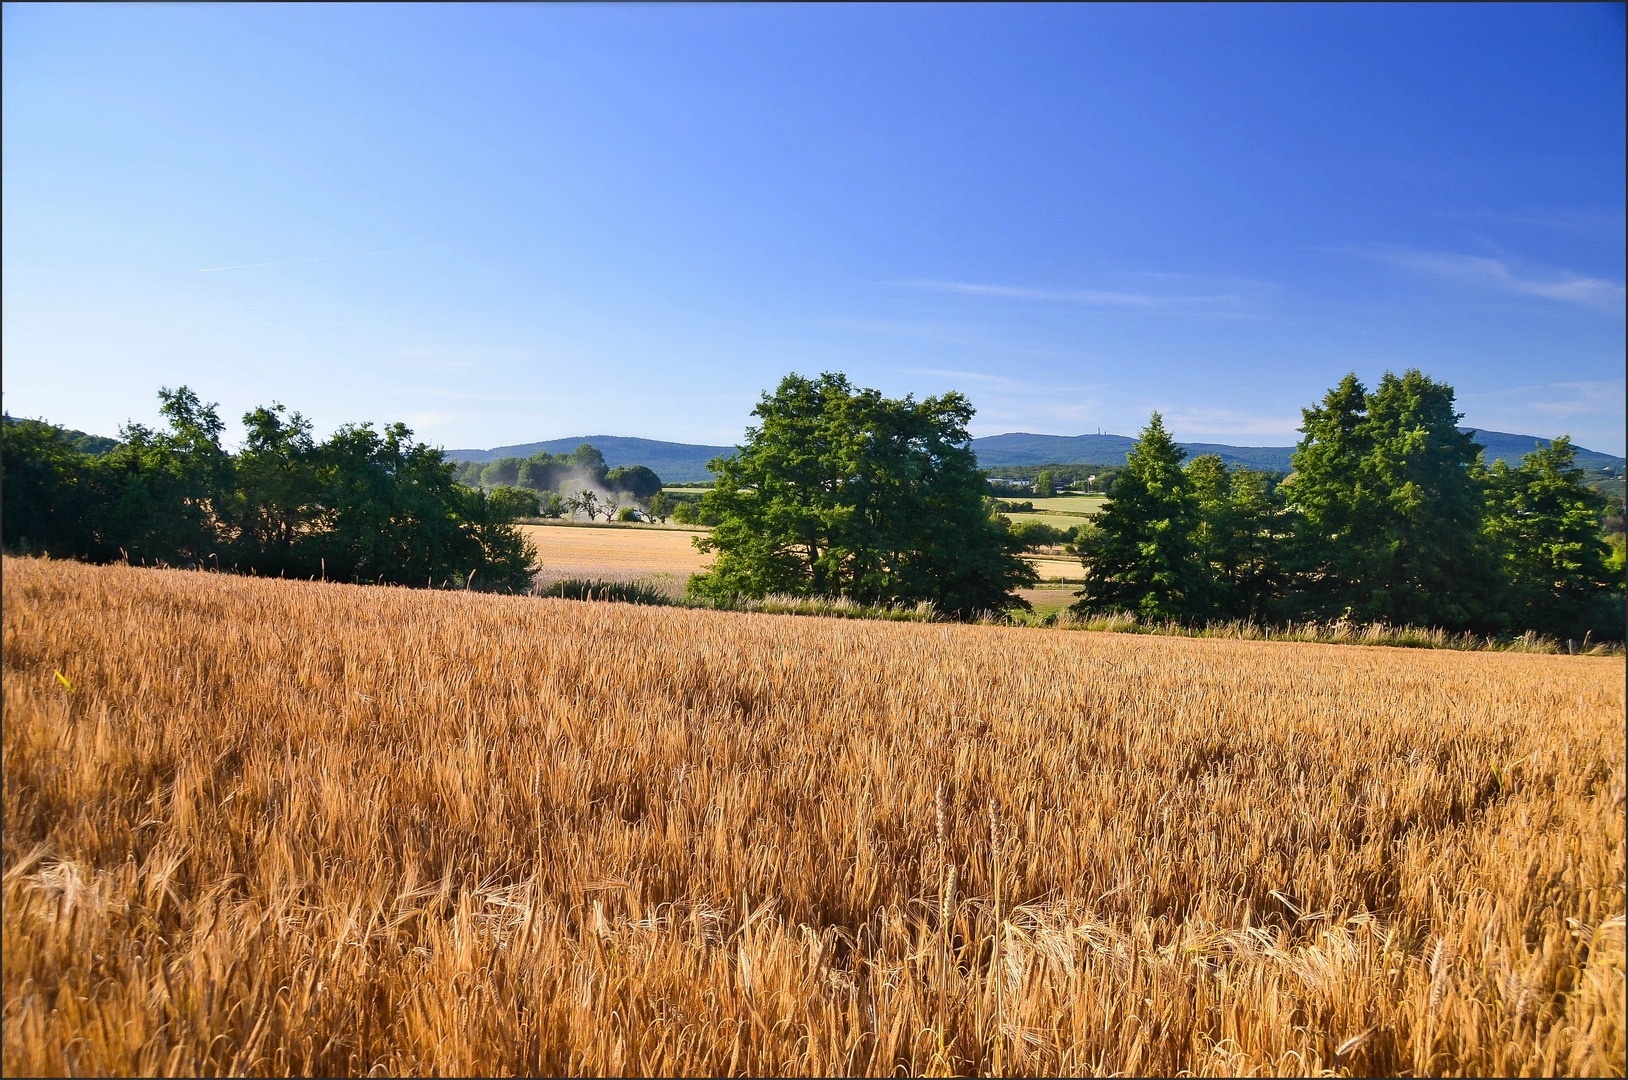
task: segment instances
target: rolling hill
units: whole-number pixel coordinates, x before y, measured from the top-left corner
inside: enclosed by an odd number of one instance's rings
[[[590,443],[603,454],[608,466],[645,465],[654,471],[666,483],[678,483],[711,480],[706,462],[717,456],[731,452],[733,447],[665,442],[640,438],[603,435],[584,436],[497,447],[489,450],[454,449],[446,451],[448,457],[460,461],[490,462],[505,457],[528,457],[539,452],[554,454],[574,451],[582,442]]]
[[[972,440],[972,447],[985,469],[1009,465],[1076,464],[1122,465],[1135,440],[1119,435],[1054,436],[1026,433],[1012,433]],[[1179,444],[1192,456],[1215,452],[1227,463],[1265,470],[1288,472],[1293,446],[1244,447],[1209,443],[1186,442]],[[1488,463],[1500,459],[1515,463],[1537,445],[1548,446],[1550,440],[1534,436],[1466,428],[1485,449]],[[1625,459],[1578,447],[1577,464],[1586,469],[1609,468],[1620,470],[1628,463]]]
[[[644,464],[669,483],[703,481],[712,478],[706,466],[711,458],[731,452],[732,447],[676,443],[605,435],[592,435],[478,450],[464,449],[446,451],[455,460],[486,462],[509,456],[526,457],[543,450],[552,453],[569,452],[585,441],[599,449],[610,466]],[[1135,440],[1123,435],[1062,436],[1026,433],[1009,433],[972,440],[971,444],[982,468],[995,470],[1005,466],[1056,464],[1122,465]],[[1230,465],[1280,472],[1290,471],[1291,446],[1252,447],[1191,442],[1179,444],[1192,456],[1215,452]],[[1549,441],[1535,436],[1489,431],[1475,431],[1475,439],[1487,448],[1486,459],[1516,462],[1536,445],[1548,445]],[[1576,463],[1589,470],[1608,468],[1620,474],[1628,460],[1579,447]]]

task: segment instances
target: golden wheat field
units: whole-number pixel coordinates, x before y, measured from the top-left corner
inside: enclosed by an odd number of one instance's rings
[[[578,578],[619,581],[646,580],[675,595],[682,595],[690,574],[704,571],[712,560],[692,545],[699,531],[645,527],[586,527],[579,525],[522,525],[517,528],[537,547],[539,573],[545,582],[563,578]],[[1079,558],[1056,555],[1028,556],[1043,580],[1078,579],[1083,572]]]
[[[544,572],[564,577],[611,575],[626,573],[680,574],[684,576],[704,570],[710,560],[693,546],[694,531],[648,527],[557,525],[523,525],[518,528],[538,550],[538,565]]]
[[[1079,580],[1084,572],[1079,558],[1055,555],[1029,555],[1026,560],[1037,569],[1041,581]]]
[[[1428,651],[807,618],[351,586],[9,559],[4,562],[4,1071],[9,1074],[935,1074],[1617,1074],[1624,1072],[1624,665],[1621,659]]]

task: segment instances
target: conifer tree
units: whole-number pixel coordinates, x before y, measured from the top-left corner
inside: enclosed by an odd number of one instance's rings
[[[1218,455],[1210,454],[1195,458],[1185,467],[1195,500],[1196,518],[1194,537],[1198,567],[1204,581],[1203,596],[1205,610],[1191,612],[1208,618],[1270,621],[1276,610],[1275,597],[1282,584],[1280,545],[1284,517],[1280,503],[1265,474],[1246,469],[1229,469]]]
[[[1499,460],[1491,467],[1487,534],[1503,578],[1505,619],[1510,629],[1531,629],[1561,637],[1581,637],[1588,632],[1595,602],[1613,589],[1620,593],[1624,584],[1607,570],[1608,549],[1599,526],[1605,498],[1583,483],[1584,471],[1575,465],[1576,450],[1565,435],[1527,454],[1516,469]],[[1615,635],[1623,632],[1618,618]]]
[[[1295,471],[1290,498],[1302,524],[1297,542],[1302,614],[1455,629],[1481,629],[1488,623],[1490,596],[1496,591],[1482,538],[1485,480],[1480,446],[1457,427],[1453,388],[1411,369],[1400,376],[1388,372],[1371,394],[1351,375],[1329,393],[1320,407],[1304,410],[1303,437],[1293,457]]]
[[[1080,546],[1086,581],[1073,610],[1082,614],[1127,611],[1149,620],[1186,620],[1210,611],[1205,578],[1199,565],[1194,535],[1197,524],[1197,506],[1190,479],[1181,466],[1185,453],[1171,438],[1156,411],[1128,455],[1126,466],[1114,483],[1112,495],[1094,520],[1095,530]]]

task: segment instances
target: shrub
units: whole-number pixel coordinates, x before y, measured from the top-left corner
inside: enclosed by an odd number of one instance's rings
[[[579,600],[593,600],[664,606],[671,604],[673,600],[664,593],[650,585],[640,582],[620,582],[573,578],[558,580],[538,591],[539,596]]]
[[[1073,530],[1066,532],[1040,521],[1024,521],[1012,525],[1010,531],[1026,549],[1032,550],[1036,548],[1061,544],[1073,539]]]
[[[539,516],[540,507],[538,493],[527,489],[508,486],[499,486],[491,489],[488,494],[494,516],[504,519]]]

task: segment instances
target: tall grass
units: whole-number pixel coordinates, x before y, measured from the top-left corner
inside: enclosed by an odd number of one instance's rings
[[[590,578],[561,578],[536,585],[535,596],[653,605],[674,605],[711,610],[892,621],[933,622],[939,617],[930,601],[917,604],[870,605],[840,597],[808,597],[774,594],[759,598],[737,597],[725,600],[703,599],[671,592],[670,583],[643,576],[597,576]]]
[[[536,596],[581,600],[593,600],[641,604],[665,605],[674,602],[668,593],[648,582],[640,580],[622,581],[597,579],[563,578],[537,589]]]
[[[1173,1073],[1623,1074],[1624,1066],[1624,670],[1620,661],[1543,655],[1340,649],[1225,639],[1038,632],[1000,627],[856,621],[298,582],[9,559],[4,564],[3,1066],[6,1073],[624,1074]]]
[[[940,617],[931,602],[925,601],[917,604],[869,605],[841,597],[807,597],[772,594],[761,598],[738,598],[728,602],[693,601],[694,606],[713,609],[755,613],[812,616],[832,618],[864,619],[900,622],[934,622]]]
[[[1467,651],[1491,651],[1608,656],[1623,656],[1624,648],[1621,642],[1561,642],[1529,631],[1521,635],[1501,637],[1452,632],[1441,629],[1393,625],[1381,622],[1364,624],[1348,620],[1312,621],[1275,626],[1242,620],[1210,622],[1200,625],[1144,620],[1131,613],[1113,613],[1083,617],[1066,610],[1040,624],[1057,628],[1110,632],[1223,638],[1258,641],[1268,640],[1330,644],[1354,644]]]
[[[1529,631],[1521,635],[1486,636],[1413,626],[1333,620],[1271,625],[1244,620],[1214,621],[1198,624],[1143,619],[1126,611],[1081,617],[1066,609],[1048,614],[991,611],[978,614],[972,621],[987,625],[1155,635],[1436,649],[1623,656],[1623,642],[1561,641]],[[945,619],[929,601],[916,604],[865,604],[840,597],[808,597],[777,595],[756,599],[739,597],[726,602],[690,596],[680,575],[601,566],[588,576],[562,576],[540,571],[532,592],[540,596],[646,604],[666,604],[720,610],[890,621],[935,622]]]

